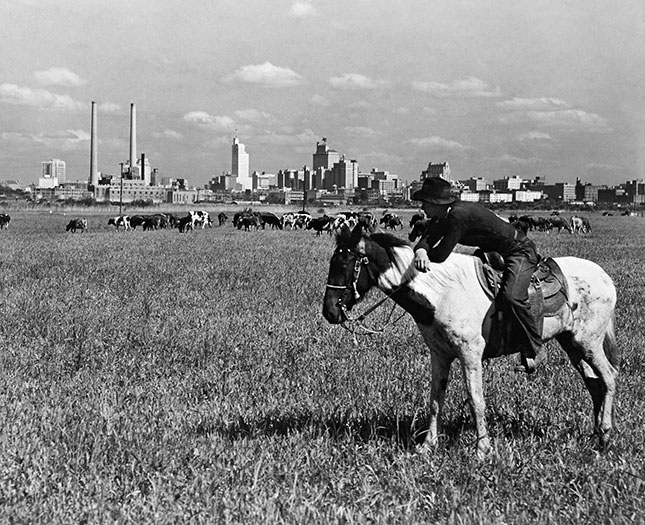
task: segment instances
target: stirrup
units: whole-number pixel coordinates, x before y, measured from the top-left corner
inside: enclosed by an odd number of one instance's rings
[[[526,357],[522,356],[520,364],[515,366],[514,369],[515,372],[522,372],[530,375],[535,373],[536,369],[537,363],[535,358]]]

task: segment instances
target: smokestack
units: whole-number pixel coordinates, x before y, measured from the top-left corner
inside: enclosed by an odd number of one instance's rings
[[[98,185],[97,146],[97,111],[96,102],[92,100],[91,107],[91,126],[90,149],[91,149],[90,156],[90,176],[89,181],[90,185],[95,187]]]
[[[148,181],[146,177],[145,164],[145,154],[143,153],[142,152],[140,160],[141,164],[140,163],[141,168],[140,173],[140,179],[146,183],[146,185],[149,185],[149,179]]]
[[[129,156],[130,168],[132,169],[136,164],[137,157],[136,146],[136,107],[134,103],[131,103],[130,110],[130,139]]]

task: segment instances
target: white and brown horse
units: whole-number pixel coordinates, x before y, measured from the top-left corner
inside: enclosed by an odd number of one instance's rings
[[[324,298],[323,315],[332,324],[348,322],[348,312],[375,285],[412,315],[431,353],[432,379],[428,429],[421,450],[428,450],[438,443],[441,410],[444,402],[451,363],[456,359],[460,362],[476,426],[478,456],[484,456],[490,449],[490,441],[487,431],[482,381],[482,360],[486,343],[482,325],[492,301],[481,287],[476,274],[477,257],[453,252],[445,262],[435,265],[426,273],[418,272],[414,266],[414,251],[405,240],[383,233],[366,235],[358,227],[352,232],[346,230],[337,237],[337,246],[331,258],[327,286]],[[594,262],[574,257],[555,258],[565,275],[569,291],[569,301],[552,317],[544,318],[543,340],[556,338],[581,376],[592,398],[595,431],[602,446],[606,445],[613,426],[613,409],[620,357],[615,342],[614,330],[615,288],[611,278]]]

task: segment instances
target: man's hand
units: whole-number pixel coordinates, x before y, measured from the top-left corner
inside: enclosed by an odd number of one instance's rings
[[[430,268],[430,261],[427,254],[427,250],[420,248],[415,252],[414,263],[417,270],[424,272],[428,271]]]

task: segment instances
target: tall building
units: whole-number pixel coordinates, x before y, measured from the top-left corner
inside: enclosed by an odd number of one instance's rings
[[[48,161],[42,162],[42,173],[39,179],[39,188],[53,188],[60,185],[62,183],[66,182],[66,164],[64,161],[57,159],[51,159]]]
[[[422,181],[426,179],[426,178],[439,177],[443,178],[449,181],[451,180],[451,171],[448,162],[440,163],[434,163],[430,162],[425,170],[421,174],[420,180]]]
[[[321,142],[317,142],[316,147],[316,151],[313,155],[313,164],[312,171],[316,171],[319,167],[325,170],[331,170],[336,163],[340,161],[340,154],[335,150],[327,148],[327,140],[324,136]]]
[[[241,185],[241,190],[252,190],[253,187],[252,180],[249,169],[249,154],[245,152],[245,148],[244,144],[240,143],[236,135],[233,140],[232,151],[232,167],[231,171],[233,176],[237,178],[237,184]]]
[[[339,161],[334,164],[331,171],[331,175],[327,189],[354,189],[358,184],[358,162],[355,160],[346,161],[343,156]]]

